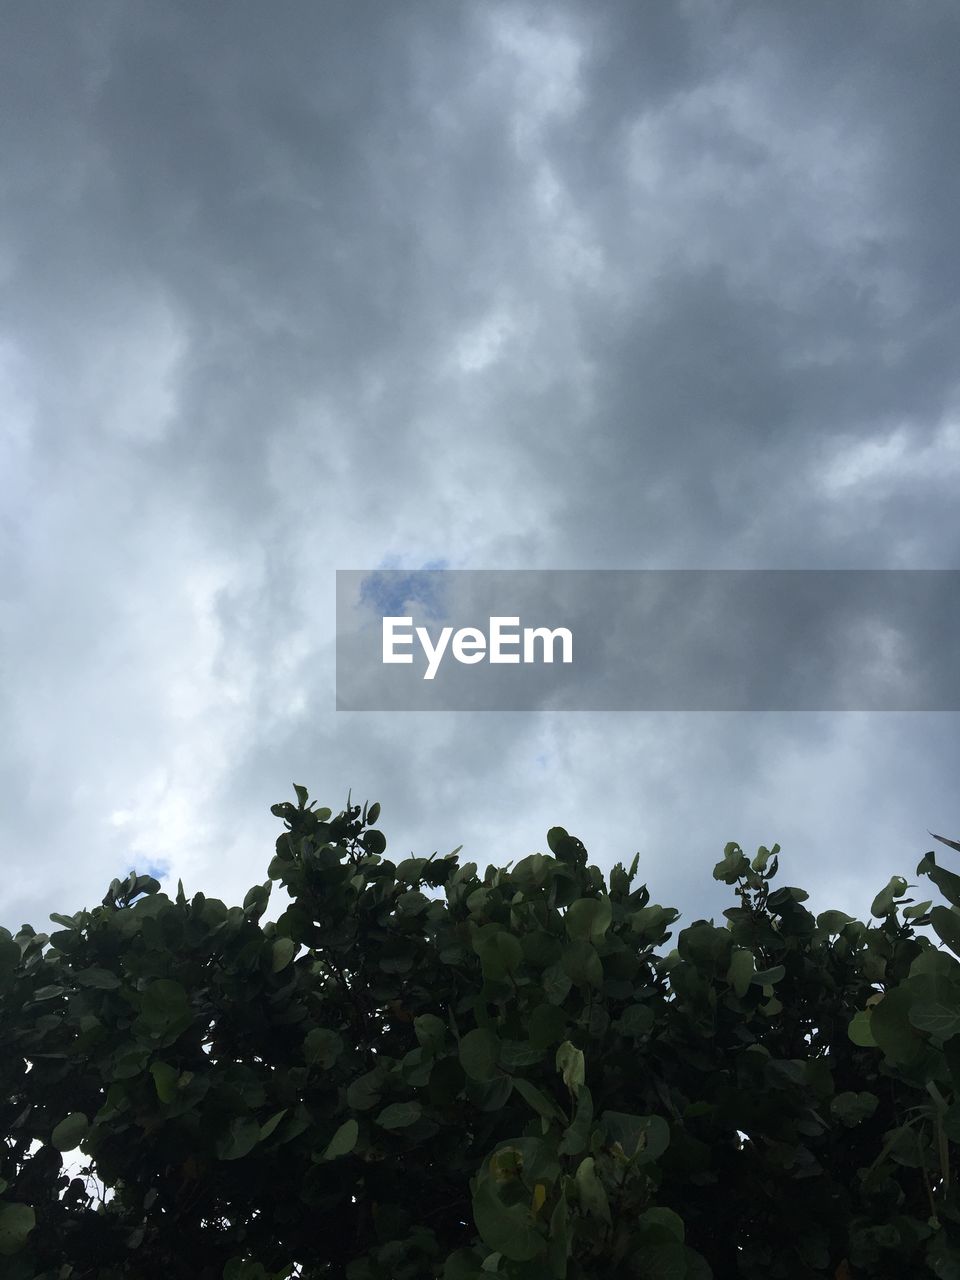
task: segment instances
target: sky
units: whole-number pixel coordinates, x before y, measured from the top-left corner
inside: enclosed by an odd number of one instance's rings
[[[268,810],[301,782],[322,806],[379,800],[390,857],[455,849],[484,869],[545,849],[548,827],[566,826],[605,870],[636,853],[653,901],[678,906],[687,922],[735,904],[710,875],[727,843],[782,845],[780,882],[806,887],[815,910],[837,907],[862,917],[891,874],[911,875],[935,832],[960,838],[957,712],[336,712],[334,575],[338,569],[950,569],[960,567],[960,258],[955,251],[960,182],[960,10],[947,0],[572,2],[236,3],[94,0],[75,6],[41,2],[5,6],[0,22],[0,922],[10,928],[98,903],[111,879],[133,868],[234,903],[263,879],[281,823]]]

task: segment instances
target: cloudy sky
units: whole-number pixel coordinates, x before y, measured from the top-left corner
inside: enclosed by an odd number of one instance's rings
[[[960,837],[956,713],[335,712],[335,570],[443,565],[460,569],[945,569],[960,565],[959,13],[949,0],[589,2],[211,3],[10,3],[0,15],[0,851],[0,920],[10,927],[98,902],[111,878],[133,867],[234,902],[263,878],[280,825],[268,809],[302,782],[323,805],[379,799],[391,854],[463,851],[483,868],[544,848],[547,827],[564,824],[605,868],[637,851],[654,900],[679,906],[688,920],[733,904],[709,876],[726,842],[782,844],[782,882],[807,886],[815,905],[861,913],[893,872],[911,874],[935,832]]]

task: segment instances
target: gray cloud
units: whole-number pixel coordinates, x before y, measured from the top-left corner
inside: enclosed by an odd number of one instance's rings
[[[946,3],[588,5],[292,4],[283,7],[94,2],[77,11],[39,4],[8,9],[0,49],[0,380],[3,853],[2,919],[13,924],[98,899],[111,876],[151,860],[194,887],[231,898],[262,877],[277,825],[267,811],[296,778],[330,805],[353,793],[383,801],[385,829],[400,852],[464,847],[481,866],[541,848],[550,824],[577,831],[602,866],[641,848],[654,894],[707,913],[727,904],[708,879],[724,842],[783,843],[785,877],[859,911],[893,871],[910,871],[935,830],[957,835],[955,716],[355,714],[333,712],[334,569],[434,563],[473,568],[955,568],[959,541],[953,510],[960,453],[956,377],[957,13]]]

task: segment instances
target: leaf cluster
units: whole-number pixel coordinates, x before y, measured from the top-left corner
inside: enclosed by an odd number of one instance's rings
[[[388,859],[377,805],[318,809],[298,785],[296,802],[273,806],[284,825],[265,883],[252,887],[240,907],[179,888],[173,900],[147,875],[114,881],[98,908],[50,917],[57,930],[0,932],[0,1274],[10,1280],[402,1280],[412,1278],[548,1280],[657,1280],[960,1277],[960,1210],[955,1169],[960,1133],[960,962],[960,879],[927,853],[918,868],[949,904],[914,903],[901,876],[876,895],[867,924],[838,911],[809,912],[802,888],[775,887],[778,846],[749,858],[732,842],[712,873],[736,894],[721,923],[700,919],[678,929],[678,910],[653,904],[634,863],[603,876],[580,841],[559,827],[548,832],[548,850],[501,869],[447,857]],[[274,885],[288,896],[276,921],[263,920]]]

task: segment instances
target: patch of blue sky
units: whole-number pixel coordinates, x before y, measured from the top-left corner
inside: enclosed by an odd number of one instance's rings
[[[128,868],[128,874],[146,874],[160,880],[169,873],[170,865],[163,862],[148,862],[145,867],[137,868],[132,866]]]
[[[400,569],[398,557],[389,557],[361,582],[360,604],[370,606],[381,616],[408,616],[412,605],[420,615],[436,620],[445,616],[443,581],[439,571],[449,569],[449,561],[445,559],[430,560],[414,570]]]

